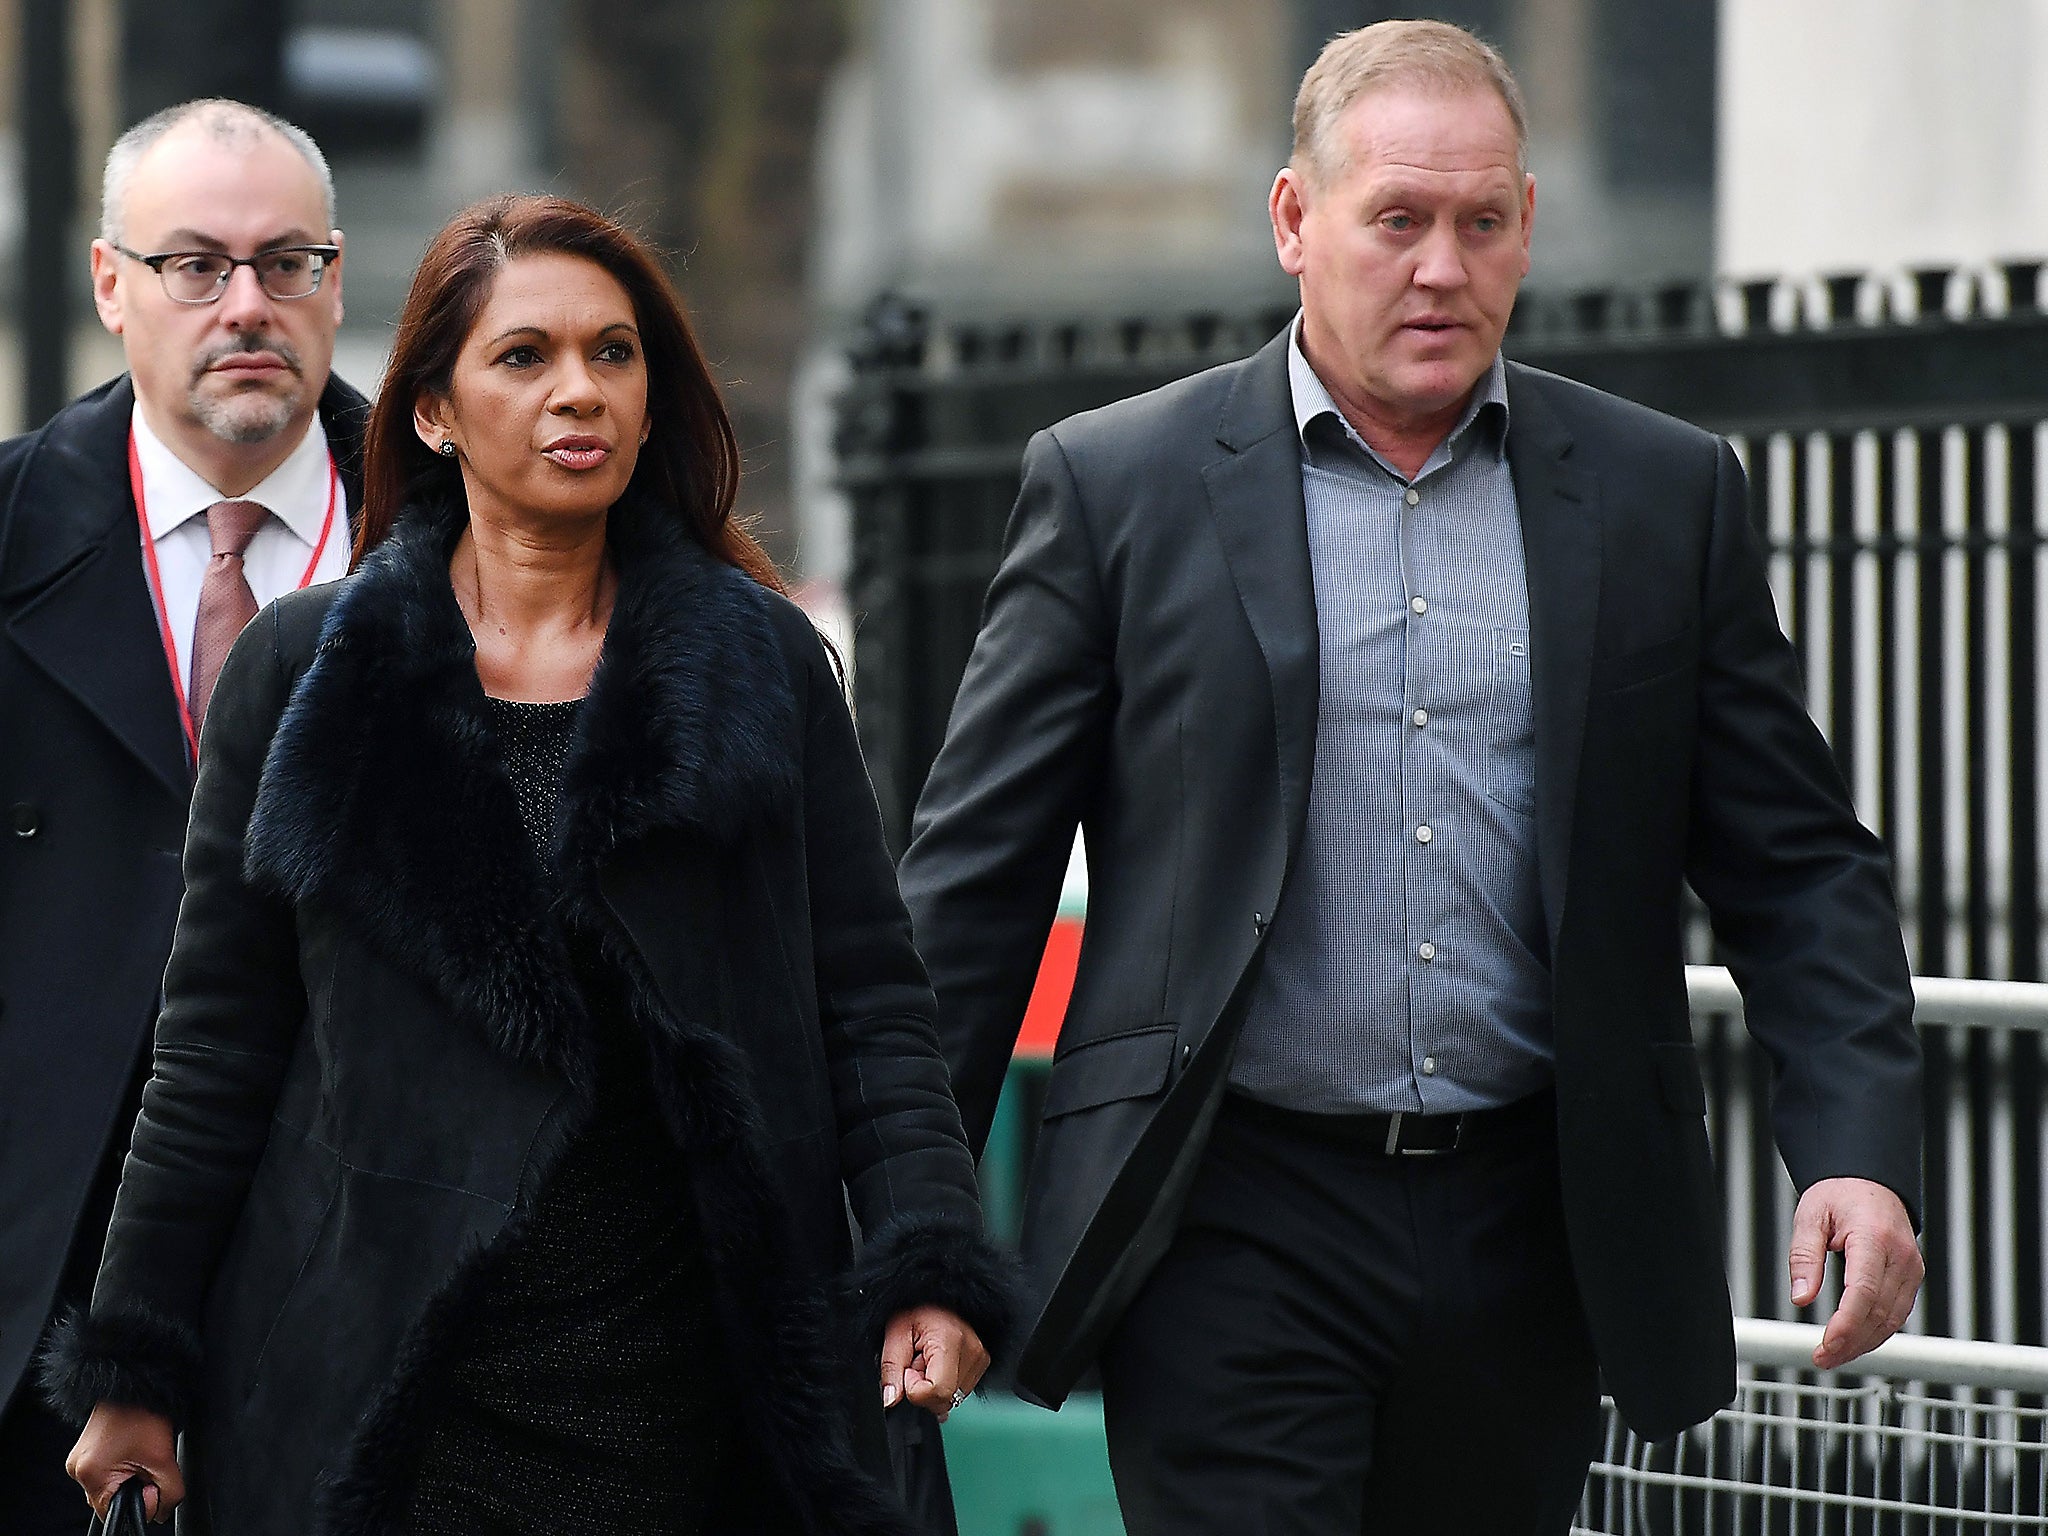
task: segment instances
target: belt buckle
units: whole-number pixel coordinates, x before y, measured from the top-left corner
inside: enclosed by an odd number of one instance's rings
[[[1407,1147],[1400,1144],[1401,1129],[1409,1115],[1405,1112],[1393,1112],[1390,1116],[1387,1136],[1384,1148],[1385,1156],[1430,1157],[1448,1155],[1460,1149],[1467,1116],[1461,1114],[1455,1117],[1451,1144],[1441,1147]]]

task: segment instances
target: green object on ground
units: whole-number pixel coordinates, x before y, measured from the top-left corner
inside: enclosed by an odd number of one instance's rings
[[[948,1418],[943,1434],[961,1536],[1124,1536],[1106,1455],[1100,1397],[1076,1393],[1056,1414],[1005,1396],[970,1400]]]

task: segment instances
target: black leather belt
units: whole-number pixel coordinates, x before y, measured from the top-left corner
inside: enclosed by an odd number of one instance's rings
[[[1273,1106],[1233,1092],[1225,1100],[1226,1111],[1240,1120],[1327,1143],[1393,1156],[1441,1156],[1554,1127],[1555,1091],[1548,1088],[1504,1106],[1457,1114],[1391,1113],[1318,1113]]]

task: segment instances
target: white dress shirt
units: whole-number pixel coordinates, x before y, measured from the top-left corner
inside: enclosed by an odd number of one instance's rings
[[[149,535],[155,550],[163,611],[175,641],[182,684],[189,687],[193,636],[203,575],[212,551],[204,513],[212,504],[231,499],[255,501],[273,514],[255,535],[244,555],[244,571],[259,606],[299,587],[318,546],[330,501],[330,459],[326,435],[317,414],[291,454],[267,477],[242,497],[228,498],[172,452],[150,429],[138,404],[132,419]],[[343,491],[334,487],[334,521],[311,577],[315,584],[345,576],[350,559],[350,535]]]

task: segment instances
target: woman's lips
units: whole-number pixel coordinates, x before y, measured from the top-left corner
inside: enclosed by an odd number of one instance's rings
[[[589,438],[569,438],[556,441],[543,450],[544,456],[561,467],[576,472],[588,471],[602,465],[612,454],[612,447],[601,440]]]

